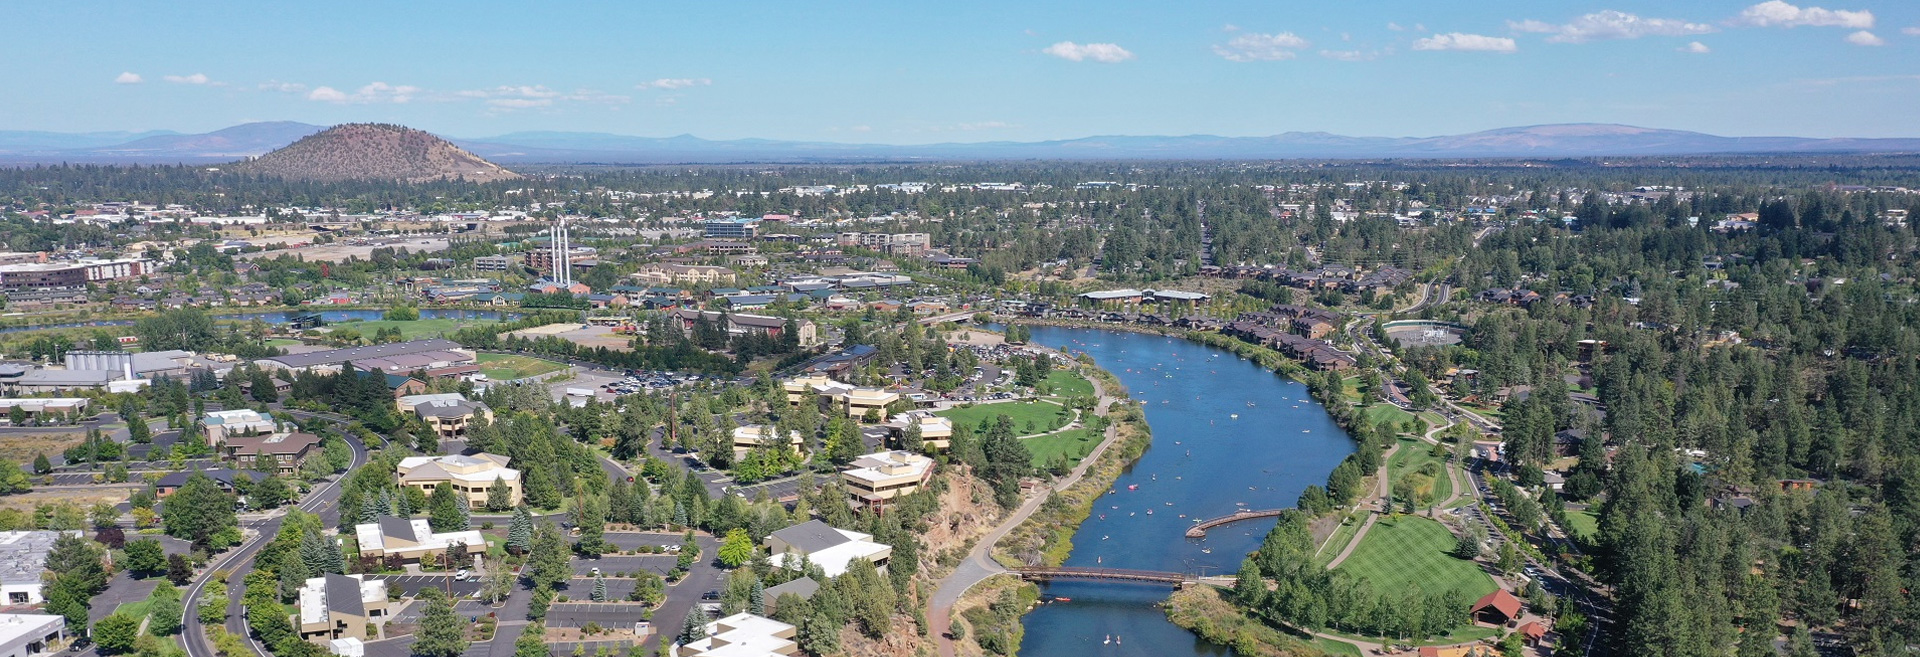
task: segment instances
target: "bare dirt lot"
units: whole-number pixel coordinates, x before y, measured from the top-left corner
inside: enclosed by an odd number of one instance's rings
[[[328,244],[321,244],[289,249],[263,251],[235,256],[239,259],[275,258],[283,254],[299,256],[309,261],[341,262],[352,256],[364,260],[370,258],[373,250],[379,248],[403,248],[412,253],[442,251],[448,249],[449,241],[443,237],[399,237],[395,238],[350,239]],[[279,241],[272,239],[262,239],[266,242]]]

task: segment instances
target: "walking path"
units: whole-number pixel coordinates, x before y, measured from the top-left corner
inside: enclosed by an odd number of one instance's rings
[[[1385,451],[1381,457],[1381,464],[1375,475],[1376,479],[1375,494],[1368,499],[1363,500],[1356,505],[1370,507],[1370,514],[1345,547],[1326,567],[1329,571],[1334,569],[1348,558],[1362,541],[1381,515],[1387,511],[1387,503],[1391,490],[1388,463],[1391,457],[1399,448],[1397,443],[1393,448]]]
[[[1080,480],[1118,438],[1118,425],[1109,425],[1102,441],[1065,476],[1026,501],[1016,511],[978,540],[972,549],[953,571],[939,582],[931,599],[928,617],[929,630],[936,642],[941,657],[954,657],[955,652],[950,633],[952,608],[967,591],[988,578],[1008,571],[992,559],[991,552],[996,543],[1029,518],[1054,493],[1064,491]],[[1095,415],[1106,416],[1117,399],[1108,395],[1099,380],[1091,378],[1098,400]]]

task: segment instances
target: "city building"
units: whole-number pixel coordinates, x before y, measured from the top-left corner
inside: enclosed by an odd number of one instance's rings
[[[321,438],[316,434],[301,432],[283,432],[265,435],[243,436],[229,436],[220,445],[219,450],[227,460],[241,466],[258,467],[259,459],[263,455],[273,459],[276,468],[275,474],[286,476],[294,475],[305,460],[320,452]]]
[[[473,268],[478,271],[507,271],[511,265],[511,259],[503,255],[477,256],[473,261]]]
[[[851,504],[882,510],[898,497],[913,493],[930,480],[933,472],[933,460],[925,456],[904,451],[894,450],[865,455],[854,460],[842,473],[842,477],[849,490]]]
[[[836,577],[844,573],[854,560],[867,560],[883,573],[891,555],[891,546],[872,541],[872,535],[833,527],[820,520],[816,519],[771,533],[766,540],[773,565],[791,569],[799,569],[803,561],[818,565],[827,577]]]
[[[416,561],[427,555],[444,555],[449,548],[456,544],[466,546],[470,555],[477,558],[488,550],[484,538],[478,530],[465,530],[441,533],[432,532],[427,519],[406,519],[383,515],[376,523],[356,524],[355,535],[361,557],[397,557],[404,561]]]
[[[843,247],[859,247],[898,256],[915,257],[924,255],[930,248],[930,233],[878,233],[842,232],[836,238],[836,244]]]
[[[857,419],[871,415],[882,418],[888,415],[888,406],[903,399],[898,393],[875,388],[854,388],[841,393],[835,400],[836,406],[849,417]]]
[[[477,359],[474,353],[454,341],[442,339],[429,339],[278,356],[256,360],[256,364],[268,368],[325,373],[336,373],[346,363],[351,362],[357,369],[402,375],[416,371],[424,371],[430,376],[454,376],[470,368],[477,372]]]
[[[26,263],[0,265],[0,290],[10,294],[15,291],[45,289],[85,289],[89,283],[135,279],[154,272],[153,263],[143,259],[122,259],[118,260],[82,260],[66,262]]]
[[[297,616],[299,632],[302,639],[321,644],[330,644],[333,640],[350,638],[364,641],[378,636],[369,636],[367,626],[380,622],[389,615],[387,586],[385,580],[367,580],[361,575],[344,575],[329,573],[321,576],[307,579],[299,592]]]
[[[230,437],[253,436],[274,433],[278,427],[277,422],[272,418],[251,409],[230,410],[205,412],[202,421],[207,439],[212,444],[220,444]]]
[[[0,531],[0,592],[8,606],[35,605],[45,602],[42,592],[42,574],[46,572],[46,559],[54,544],[62,533],[57,531]],[[81,532],[75,531],[70,535],[81,536]]]
[[[926,411],[911,411],[894,415],[892,419],[884,425],[896,441],[904,437],[908,428],[917,424],[925,450],[946,450],[950,445],[954,430],[954,426],[951,420]]]
[[[401,413],[413,413],[418,417],[443,440],[452,440],[466,437],[469,424],[479,417],[491,422],[493,418],[492,410],[483,402],[469,400],[459,393],[444,393],[442,394],[412,395],[397,398],[396,403]]]
[[[519,505],[522,493],[520,471],[505,466],[511,461],[509,457],[484,452],[472,455],[420,456],[403,458],[397,466],[399,483],[404,486],[416,488],[430,494],[440,485],[453,485],[456,492],[465,496],[470,507],[479,508],[487,505],[491,489],[497,480],[505,482],[511,494],[508,506]]]
[[[795,319],[739,313],[725,313],[687,308],[675,308],[670,315],[679,320],[682,329],[690,335],[700,321],[719,323],[724,321],[725,327],[730,335],[760,334],[769,337],[780,338],[787,329],[788,321],[793,322],[799,345],[804,348],[818,343],[817,327],[810,320]]]
[[[733,270],[724,267],[705,265],[690,265],[663,263],[652,263],[644,266],[631,277],[650,285],[666,285],[670,284],[711,286],[724,283],[732,283],[737,276]]]
[[[708,623],[705,627],[705,637],[686,644],[675,643],[672,650],[675,657],[784,657],[801,654],[795,639],[797,635],[795,626],[752,614],[742,612]]]
[[[770,425],[747,425],[734,428],[732,435],[732,449],[736,461],[742,458],[753,449],[762,445],[778,442],[777,435],[778,429]],[[803,449],[804,441],[798,431],[789,430],[786,445],[797,452]]]
[[[170,495],[186,484],[190,477],[195,474],[204,475],[222,490],[233,493],[236,489],[234,484],[236,477],[245,476],[250,481],[258,482],[267,478],[268,474],[250,470],[238,470],[223,468],[172,472],[163,476],[155,482],[156,493],[157,497],[164,498]]]
[[[716,218],[706,220],[704,224],[704,237],[711,239],[715,238],[752,239],[756,234],[762,220],[755,218]]]
[[[89,398],[0,398],[0,416],[10,415],[16,406],[31,419],[45,415],[80,417],[84,415],[89,405]]]
[[[36,657],[59,653],[58,648],[65,638],[65,619],[62,615],[40,614],[10,614],[0,614],[0,657]]]

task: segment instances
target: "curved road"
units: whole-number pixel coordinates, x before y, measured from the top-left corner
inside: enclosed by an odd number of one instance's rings
[[[243,528],[256,531],[253,538],[215,560],[186,591],[184,598],[182,641],[189,657],[217,657],[198,618],[199,600],[214,572],[224,569],[231,570],[228,582],[230,592],[236,591],[246,575],[252,571],[251,557],[276,536],[285,514],[277,515],[242,523]],[[347,473],[343,473],[311,493],[297,506],[300,510],[321,515],[324,521],[328,510],[337,511],[334,506],[341,493],[340,485]],[[248,635],[239,595],[229,595],[226,631],[248,636],[247,643],[259,657],[271,657],[270,653]],[[366,447],[356,436],[342,435],[354,454],[347,474],[367,464],[368,454]]]
[[[1039,494],[1028,499],[1012,514],[982,537],[951,573],[940,581],[929,603],[928,625],[941,657],[954,657],[955,653],[950,633],[952,608],[967,591],[984,580],[1009,571],[995,562],[991,556],[992,549],[1005,535],[1024,522],[1054,493],[1064,491],[1079,481],[1091,467],[1118,438],[1118,425],[1108,425],[1103,439],[1072,471]],[[1111,406],[1117,399],[1108,395],[1098,378],[1089,377],[1098,399],[1095,415],[1107,416]]]

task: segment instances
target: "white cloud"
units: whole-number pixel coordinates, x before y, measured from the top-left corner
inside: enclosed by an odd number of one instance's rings
[[[1338,61],[1351,62],[1370,61],[1378,58],[1380,53],[1375,51],[1353,50],[1322,50],[1318,53],[1321,57]]]
[[[1099,43],[1079,44],[1068,40],[1054,44],[1042,50],[1043,53],[1071,61],[1079,62],[1089,60],[1102,63],[1118,63],[1133,59],[1135,54],[1114,43]]]
[[[210,78],[201,72],[188,75],[169,75],[163,76],[163,79],[168,82],[184,84],[205,85],[211,82]]]
[[[1241,35],[1229,40],[1226,44],[1213,46],[1213,51],[1218,55],[1231,61],[1239,62],[1287,60],[1295,58],[1300,50],[1310,47],[1309,41],[1290,32],[1283,32],[1274,34],[1264,34],[1252,33]]]
[[[1397,32],[1404,31],[1405,28],[1394,22],[1390,22],[1386,25],[1388,30]]]
[[[676,90],[699,86],[710,86],[713,82],[707,78],[663,78],[648,82],[643,82],[636,87],[642,89],[655,89]]]
[[[1634,39],[1646,36],[1681,36],[1715,32],[1714,26],[1701,23],[1692,23],[1677,19],[1649,18],[1614,10],[1606,10],[1581,16],[1562,26],[1535,20],[1509,22],[1509,28],[1522,32],[1553,34],[1547,41],[1566,43],[1580,43],[1597,40],[1618,39]]]
[[[1861,30],[1850,34],[1844,39],[1850,44],[1862,46],[1881,46],[1885,45],[1885,41],[1876,35],[1866,30]]]
[[[360,88],[351,94],[326,86],[316,87],[306,95],[309,100],[342,104],[362,104],[385,103],[401,104],[408,103],[420,94],[421,88],[408,85],[393,85],[376,81]]]
[[[300,83],[273,81],[258,84],[259,89],[265,91],[273,91],[285,93],[297,93],[305,91],[309,88],[307,85]]]
[[[1454,32],[1434,35],[1416,40],[1412,47],[1416,50],[1443,51],[1463,51],[1509,53],[1515,52],[1517,48],[1515,40],[1511,38],[1489,36]]]
[[[521,109],[539,107],[547,107],[553,105],[553,100],[549,98],[497,98],[487,100],[486,104],[493,107],[509,109]]]
[[[1694,41],[1677,50],[1683,52],[1697,54],[1703,54],[1711,52],[1711,49],[1706,45],[1698,41]]]
[[[1761,27],[1789,27],[1806,26],[1866,29],[1874,26],[1875,18],[1871,10],[1831,10],[1819,7],[1799,7],[1782,0],[1770,0],[1748,7],[1733,19],[1733,23]]]
[[[341,103],[347,102],[348,98],[347,94],[328,86],[320,86],[308,93],[307,98],[315,101]]]
[[[1906,27],[1901,29],[1901,33],[1910,36],[1920,36],[1920,26],[1914,26],[1912,27]]]
[[[1002,121],[984,121],[982,122],[968,122],[957,124],[956,129],[966,131],[989,130],[1017,127],[1012,124]]]
[[[534,99],[549,99],[561,96],[559,92],[547,88],[542,85],[518,85],[503,85],[486,89],[457,91],[455,95],[464,98],[492,99],[501,98]]]
[[[118,84],[138,84],[144,81],[142,76],[132,72],[123,72],[114,78],[114,82]]]

